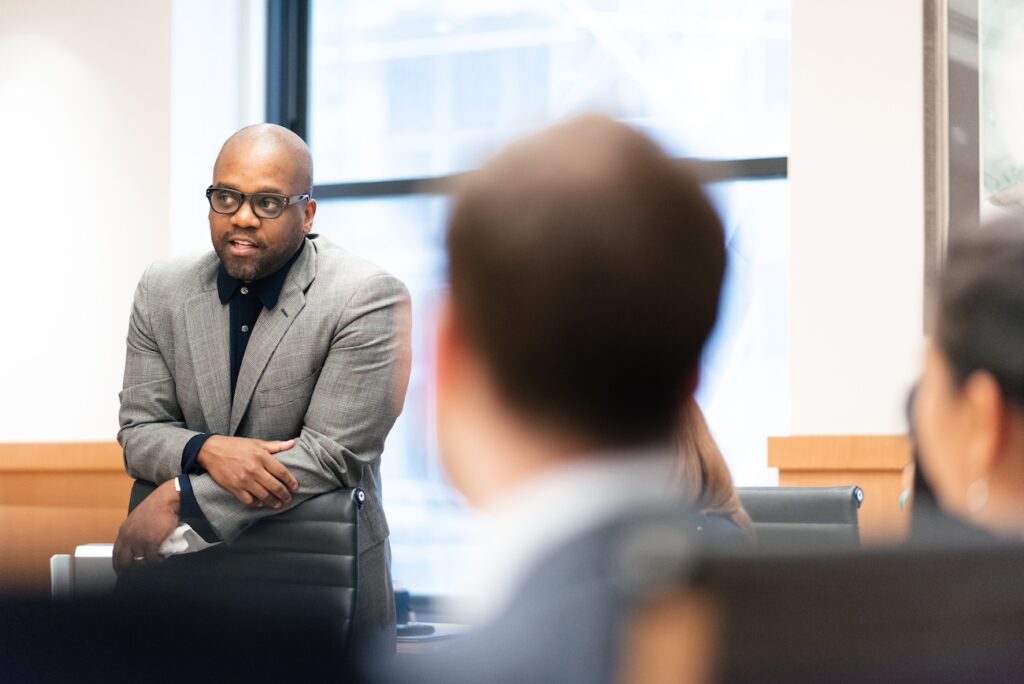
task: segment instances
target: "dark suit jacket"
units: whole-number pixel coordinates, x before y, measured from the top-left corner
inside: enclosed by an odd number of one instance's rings
[[[594,684],[617,681],[623,632],[633,607],[651,591],[685,577],[700,553],[716,535],[698,533],[695,528],[706,523],[682,507],[638,508],[605,522],[559,548],[527,574],[503,614],[460,640],[435,658],[423,656],[411,667],[404,664],[381,679],[393,682],[472,683],[523,683]],[[717,520],[714,529],[730,540],[740,542],[744,537],[734,525],[731,530]]]

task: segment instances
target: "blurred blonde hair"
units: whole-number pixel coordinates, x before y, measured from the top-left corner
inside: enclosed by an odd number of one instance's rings
[[[708,427],[702,411],[696,401],[691,397],[684,407],[677,435],[678,451],[678,482],[685,500],[701,513],[725,516],[735,524],[749,537],[753,538],[753,528],[751,520],[741,503],[734,487],[730,471]]]

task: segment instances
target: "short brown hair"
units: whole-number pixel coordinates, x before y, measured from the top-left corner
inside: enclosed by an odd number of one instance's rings
[[[703,346],[716,319],[726,254],[720,220],[692,173],[636,130],[602,116],[590,115],[567,122],[512,145],[464,181],[456,195],[447,238],[453,306],[469,340],[488,365],[504,398],[512,408],[604,444],[620,446],[669,439]]]

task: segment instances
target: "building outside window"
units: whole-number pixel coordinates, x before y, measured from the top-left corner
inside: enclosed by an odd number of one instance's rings
[[[312,0],[309,13],[306,133],[316,162],[317,232],[388,269],[408,284],[414,303],[414,362],[405,409],[388,440],[383,458],[384,502],[391,525],[395,580],[418,594],[459,594],[477,519],[444,482],[433,433],[432,376],[434,320],[447,277],[443,241],[448,199],[421,182],[470,170],[511,139],[585,110],[602,110],[651,134],[671,154],[689,159],[734,161],[732,167],[713,166],[720,179],[707,187],[725,219],[730,260],[720,320],[704,358],[698,397],[739,485],[775,484],[775,474],[766,465],[766,437],[788,432],[789,372],[788,322],[789,202],[785,168],[789,147],[789,2],[785,0],[478,0],[473,2],[402,0],[369,3],[356,0]]]

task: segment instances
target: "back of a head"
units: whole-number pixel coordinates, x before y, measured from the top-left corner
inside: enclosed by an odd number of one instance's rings
[[[948,359],[957,382],[961,383],[974,371],[985,370],[995,378],[1007,400],[1019,406],[1024,406],[1024,309],[1024,215],[1017,215],[991,224],[951,244],[946,264],[940,279],[935,337],[939,346]]]
[[[452,301],[468,339],[488,365],[503,398],[514,410],[608,446],[623,446],[670,439],[678,411],[695,376],[700,353],[716,319],[725,258],[722,224],[693,175],[639,132],[599,115],[577,118],[512,145],[465,181],[457,195],[448,231]]]

